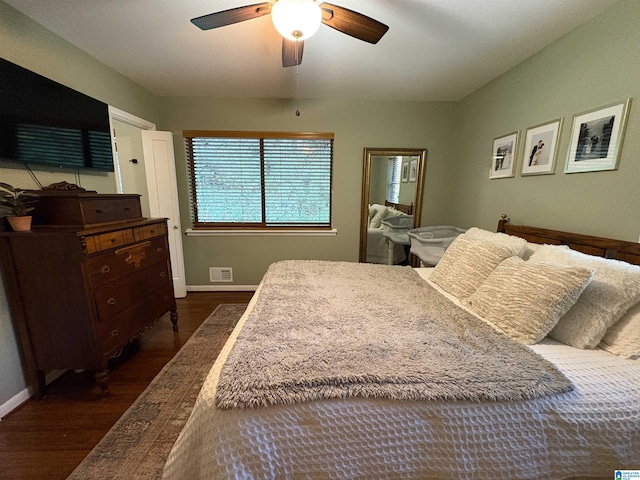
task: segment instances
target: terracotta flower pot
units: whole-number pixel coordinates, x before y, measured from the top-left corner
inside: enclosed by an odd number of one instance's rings
[[[32,217],[30,216],[15,216],[11,217],[7,217],[7,219],[12,228],[15,232],[26,231],[30,231],[31,227]]]

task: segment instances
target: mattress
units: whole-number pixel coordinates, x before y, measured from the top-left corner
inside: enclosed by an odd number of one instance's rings
[[[248,410],[236,409],[222,411],[215,408],[215,391],[220,370],[247,318],[245,313],[219,356],[203,386],[191,416],[168,458],[163,478],[167,480],[207,478],[242,479],[329,478],[406,479],[450,478],[511,479],[612,478],[615,469],[640,469],[640,364],[599,350],[580,350],[549,340],[529,347],[559,368],[574,384],[574,391],[564,394],[516,402],[422,402],[359,398],[322,400],[292,405],[280,405]],[[427,282],[430,269],[417,269]],[[249,313],[260,293],[260,287],[248,307]]]

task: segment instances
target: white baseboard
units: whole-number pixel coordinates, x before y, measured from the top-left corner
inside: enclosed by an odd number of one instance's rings
[[[186,287],[187,291],[196,292],[221,291],[255,291],[258,286],[256,285],[219,285],[189,285]]]
[[[19,392],[0,406],[0,421],[7,415],[25,402],[30,399],[31,393],[28,388],[26,388]],[[62,370],[55,370],[46,374],[44,383],[49,384],[66,372],[63,368]]]
[[[27,387],[21,391],[8,400],[0,406],[0,421],[8,414],[12,411],[30,398],[30,394]]]

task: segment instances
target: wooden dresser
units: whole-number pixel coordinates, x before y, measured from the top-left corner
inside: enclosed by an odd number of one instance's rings
[[[155,321],[169,312],[173,327],[177,331],[177,311],[173,288],[165,219],[145,219],[140,216],[139,196],[85,194],[65,199],[60,194],[38,206],[34,219],[38,223],[30,233],[0,232],[0,255],[9,305],[25,362],[25,373],[37,399],[44,394],[46,372],[57,369],[94,369],[103,396],[108,395],[109,372],[107,367],[109,359],[153,325]],[[68,210],[63,215],[61,204]]]

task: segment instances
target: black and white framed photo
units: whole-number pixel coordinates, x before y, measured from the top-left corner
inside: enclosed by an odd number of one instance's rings
[[[619,155],[621,150],[631,99],[631,97],[622,102],[588,111],[574,116],[571,134],[571,139],[565,167],[565,173],[589,172],[595,171],[614,170],[618,168]]]
[[[517,147],[519,132],[517,131],[512,133],[498,137],[494,139],[491,160],[490,179],[515,177],[515,166]]]
[[[563,119],[562,118],[528,128],[526,132],[524,152],[521,170],[522,175],[531,175],[554,174],[557,151],[558,140],[560,135]]]
[[[418,162],[417,158],[410,161],[409,178],[409,182],[415,182],[417,177],[418,163]]]
[[[402,163],[402,167],[401,182],[405,183],[409,181],[409,163],[408,161]]]

